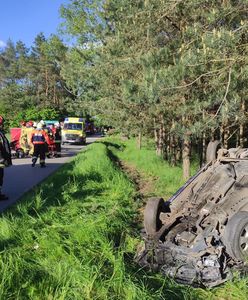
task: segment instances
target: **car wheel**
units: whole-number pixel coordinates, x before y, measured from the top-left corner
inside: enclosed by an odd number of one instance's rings
[[[211,142],[213,141],[209,142],[209,143],[207,147],[206,156],[206,162],[208,163],[216,159],[217,157],[217,152],[220,147],[220,141],[216,140],[215,141]]]
[[[24,158],[25,156],[25,154],[23,150],[22,149],[18,149],[16,152],[17,159],[18,158]]]
[[[227,253],[234,258],[241,260],[246,260],[248,257],[248,212],[239,212],[234,215],[227,223],[223,237],[223,241],[226,248]]]
[[[144,224],[145,230],[147,235],[150,236],[154,235],[162,226],[163,225],[159,217],[161,212],[165,212],[165,203],[163,199],[161,198],[150,198],[147,203],[145,208],[144,215]]]

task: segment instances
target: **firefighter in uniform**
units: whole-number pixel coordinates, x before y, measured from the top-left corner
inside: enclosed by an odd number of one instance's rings
[[[30,143],[31,137],[33,130],[33,126],[34,122],[32,121],[28,121],[26,124],[26,128],[27,144],[27,152],[31,157],[33,154],[33,150],[34,152],[33,146],[33,145],[34,144]]]
[[[46,125],[45,121],[41,120],[39,123],[41,124],[43,130],[48,137],[48,139],[49,143],[48,141],[45,145],[45,156],[48,158],[50,158],[49,147],[48,145],[50,144],[49,138],[49,129]]]
[[[46,167],[45,163],[45,159],[46,153],[47,144],[49,141],[47,133],[44,131],[42,127],[43,127],[41,123],[38,123],[37,125],[37,129],[34,129],[31,136],[31,141],[34,146],[34,151],[32,159],[32,167],[34,167],[38,159],[38,156],[40,159],[40,167],[42,168]]]
[[[21,130],[20,141],[20,145],[23,150],[25,154],[26,155],[27,155],[29,150],[28,143],[28,142],[26,123],[25,121],[21,121]]]
[[[2,194],[2,189],[4,174],[4,168],[12,165],[11,154],[10,144],[9,144],[8,140],[5,135],[3,130],[4,128],[4,120],[2,116],[0,116],[0,200],[7,200],[8,198],[6,195]]]
[[[61,128],[59,122],[57,122],[54,124],[53,133],[54,133],[55,147],[56,155],[57,157],[61,157],[61,139],[62,141]]]

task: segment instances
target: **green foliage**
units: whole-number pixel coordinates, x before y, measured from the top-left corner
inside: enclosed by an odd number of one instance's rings
[[[220,138],[224,138],[221,133],[226,132],[231,136],[244,122],[246,113],[242,108],[242,100],[246,104],[247,84],[245,66],[247,62],[247,20],[247,3],[228,1],[185,1],[177,4],[166,0],[132,1],[128,0],[122,1],[111,0],[104,3],[100,0],[90,1],[72,1],[62,9],[62,15],[65,19],[64,26],[67,32],[78,39],[78,45],[82,58],[91,48],[91,64],[83,63],[71,78],[76,78],[78,73],[81,83],[84,77],[82,72],[86,71],[91,82],[97,82],[97,89],[94,94],[94,103],[88,104],[92,106],[116,127],[133,134],[140,132],[150,134],[162,125],[166,128],[166,138],[170,133],[176,138],[184,138],[185,134],[190,134],[193,141],[195,137],[201,138],[203,132],[208,138],[215,133]],[[85,99],[91,100],[90,92]],[[84,82],[85,91],[89,90]],[[94,41],[93,46],[89,41]],[[73,61],[73,57],[68,60]]]
[[[172,167],[166,162],[156,156],[150,146],[149,147],[145,147],[141,150],[137,150],[134,138],[124,142],[117,137],[112,137],[105,140],[116,156],[119,159],[130,167],[130,170],[138,170],[139,174],[143,196],[145,199],[152,196],[161,197],[167,199],[173,195],[176,191],[184,182],[181,180],[182,166]],[[217,288],[206,290],[189,287],[181,286],[167,280],[163,280],[159,274],[157,277],[151,277],[147,273],[147,284],[149,284],[159,293],[154,295],[154,299],[211,299],[236,300],[240,299],[245,300],[248,296],[248,279],[246,275],[241,277],[239,273],[234,273],[234,279]],[[198,169],[196,161],[191,166],[191,174],[194,175]],[[143,299],[150,299],[147,293],[147,297]],[[148,189],[144,188],[146,184],[149,188]],[[144,204],[142,203],[142,209]]]
[[[37,109],[36,107],[31,107],[23,111],[21,111],[14,116],[13,117],[9,122],[9,126],[12,127],[19,127],[20,125],[20,121],[23,120],[27,121],[30,120],[36,121],[45,120],[59,120],[61,117],[60,113],[53,108],[49,108],[49,107],[38,110]]]
[[[67,113],[65,105],[66,100],[71,97],[70,93],[66,90],[66,84],[60,73],[62,63],[65,59],[67,48],[62,42],[58,36],[53,35],[47,40],[42,33],[36,36],[33,48],[28,50],[25,45],[20,41],[15,44],[11,41],[8,42],[6,47],[0,51],[0,112],[5,118],[10,125],[15,125],[22,119],[30,118],[35,119],[45,116],[53,115],[52,110],[57,111],[58,114]],[[32,108],[35,107],[37,112]]]
[[[58,119],[59,117],[59,113],[53,108],[45,108],[37,112],[37,109],[33,107],[34,108],[29,108],[29,109],[25,111],[26,115],[26,119],[32,119],[36,120],[45,119]]]
[[[156,175],[169,180],[170,184],[166,185],[166,193],[171,193],[176,186],[172,179],[179,183],[178,168],[172,169],[146,151],[141,154],[149,166],[155,165],[159,170],[142,168],[140,164],[141,158],[131,142],[122,143],[116,139],[97,143],[91,146],[29,193],[24,196],[15,206],[5,211],[0,220],[0,246],[1,250],[0,265],[0,299],[117,299],[233,299],[245,300],[247,296],[247,279],[237,279],[217,289],[210,290],[194,289],[190,287],[179,285],[161,275],[156,275],[141,269],[134,261],[134,256],[140,240],[138,229],[141,225],[139,219],[137,207],[138,203],[133,199],[136,194],[135,187],[117,166],[113,163],[112,159],[116,159],[114,153],[139,166],[148,177]]]

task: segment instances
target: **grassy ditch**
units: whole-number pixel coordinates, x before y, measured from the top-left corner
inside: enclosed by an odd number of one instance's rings
[[[134,287],[129,277],[124,274],[124,254],[127,248],[133,248],[132,242],[129,238],[130,224],[133,220],[135,211],[132,206],[132,200],[133,186],[114,165],[108,156],[108,150],[104,145],[98,144],[90,147],[61,169],[33,191],[26,195],[16,206],[4,213],[0,220],[0,299],[119,299],[119,295],[129,295]],[[142,293],[142,287],[137,293]]]
[[[165,285],[160,279],[146,273],[133,262],[133,258],[138,242],[138,232],[134,223],[136,216],[136,203],[132,200],[135,193],[134,186],[113,161],[114,157],[106,145],[99,143],[91,146],[66,165],[31,192],[26,195],[15,206],[4,213],[0,219],[0,299],[74,299],[180,299],[185,290],[174,286],[169,283]]]
[[[131,139],[124,142],[116,137],[110,137],[106,142],[118,158],[120,160],[126,165],[127,165],[129,170],[137,170],[140,177],[141,186],[144,186],[144,182],[146,182],[148,187],[147,189],[142,188],[143,199],[141,199],[140,207],[144,207],[147,198],[153,196],[161,196],[167,199],[184,183],[182,180],[182,166],[172,167],[165,161],[156,156],[154,149],[148,149],[152,147],[145,147],[138,151],[135,140]],[[175,294],[175,298],[180,299],[206,299],[237,300],[241,299],[244,300],[248,299],[248,277],[240,277],[239,273],[234,273],[234,279],[216,288],[208,290],[189,288],[181,286],[181,290],[176,283],[172,284],[173,288],[177,287],[179,292]],[[191,175],[195,174],[198,169],[198,163],[196,160],[192,162],[191,169]],[[171,299],[166,297],[168,281],[165,278],[164,284],[166,287],[164,290],[163,298],[155,298],[158,299]],[[158,274],[157,283],[162,284],[163,280]]]
[[[150,182],[151,187],[148,192],[148,196],[161,196],[165,198],[168,198],[175,193],[175,192],[180,186],[184,184],[182,177],[182,170],[181,166],[171,167],[168,162],[160,158],[155,154],[155,150],[150,147],[145,147],[140,150],[137,149],[136,143],[134,139],[131,139],[124,142],[117,137],[111,137],[106,140],[106,142],[111,148],[111,145],[118,145],[118,147],[112,147],[112,149],[119,159],[129,164],[129,166],[133,166],[142,174],[142,178],[148,182]],[[191,175],[195,174],[198,168],[198,164],[197,160],[194,160],[191,165]],[[122,151],[116,151],[117,149]]]
[[[137,193],[134,185],[124,173],[118,168],[118,156],[125,156],[129,146],[113,142],[100,142],[92,145],[27,195],[12,208],[6,211],[0,218],[0,299],[48,300],[53,299],[79,300],[84,299],[213,299],[247,299],[247,289],[245,281],[237,281],[226,286],[224,290],[219,289],[215,293],[204,290],[177,285],[172,280],[166,279],[158,274],[153,274],[139,268],[133,259],[138,245],[140,241],[137,209],[141,204],[136,198]],[[224,295],[222,291],[226,291],[228,296]],[[234,292],[238,296],[232,297]]]

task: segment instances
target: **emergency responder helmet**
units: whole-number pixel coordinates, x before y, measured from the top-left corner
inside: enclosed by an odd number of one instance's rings
[[[3,125],[4,123],[4,119],[1,115],[0,117],[0,125]]]
[[[37,129],[42,129],[43,125],[40,121],[37,125]]]
[[[30,128],[31,127],[33,127],[33,121],[28,121],[26,124],[26,126]]]

